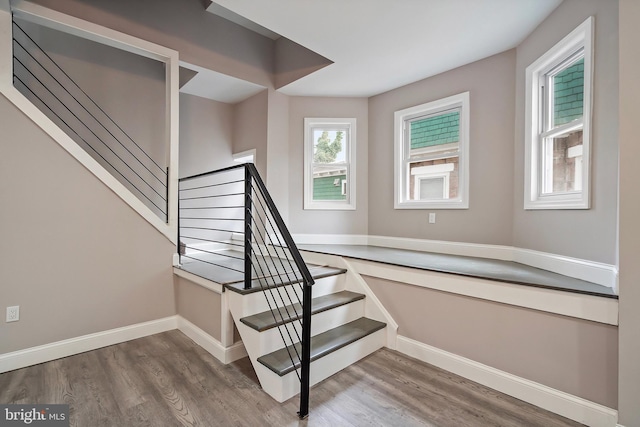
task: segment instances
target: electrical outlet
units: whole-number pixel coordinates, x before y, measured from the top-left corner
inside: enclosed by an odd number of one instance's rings
[[[19,306],[12,306],[6,308],[6,322],[15,322],[19,320]]]
[[[428,219],[429,224],[433,224],[436,223],[436,213],[432,213],[434,212],[430,213],[429,212]]]

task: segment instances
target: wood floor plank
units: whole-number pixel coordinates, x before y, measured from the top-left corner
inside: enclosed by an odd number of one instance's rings
[[[0,374],[0,403],[65,403],[70,405],[71,426],[207,426],[274,426],[347,427],[376,426],[483,427],[488,426],[521,427],[526,426],[563,427],[580,425],[571,421],[453,374],[387,349],[380,350],[313,387],[310,396],[310,417],[300,421],[296,414],[299,405],[298,396],[279,404],[262,391],[248,357],[225,366],[179,331],[171,331],[34,366]]]

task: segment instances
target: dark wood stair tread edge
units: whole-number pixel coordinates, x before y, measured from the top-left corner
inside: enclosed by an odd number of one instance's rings
[[[285,286],[301,282],[298,280],[287,280],[266,285],[266,286],[257,279],[252,279],[252,287],[249,289],[244,289],[244,282],[240,281],[233,283],[228,283],[224,285],[225,288],[240,294],[244,295],[284,286]],[[330,267],[328,266],[309,266],[310,273],[314,279],[321,279],[327,277],[338,275],[346,273],[346,269]],[[272,279],[275,277],[271,276],[265,279]],[[283,275],[287,276],[284,272]]]
[[[255,330],[261,332],[297,320],[301,318],[301,305],[298,303],[280,308],[275,315],[277,319],[274,319],[274,314],[269,310],[239,319],[241,322]],[[312,299],[312,315],[333,309],[365,298],[365,295],[349,291],[342,291],[322,296]]]
[[[312,337],[311,342],[311,362],[317,360],[386,327],[386,323],[363,317],[356,320],[332,329]],[[293,349],[294,346],[289,346],[257,358],[259,362],[278,375],[283,376],[293,371],[300,366],[300,361],[292,363],[287,348],[295,358],[296,353]],[[296,343],[295,346],[298,355],[300,352],[300,343]]]

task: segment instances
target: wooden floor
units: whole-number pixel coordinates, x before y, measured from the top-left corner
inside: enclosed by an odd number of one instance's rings
[[[172,331],[30,367],[0,374],[0,403],[66,403],[70,405],[71,425],[76,426],[280,426],[534,426],[574,426],[580,425],[447,372],[386,349],[380,350],[312,388],[309,419],[301,421],[297,419],[298,397],[280,404],[261,391],[248,358],[225,366],[178,331]]]

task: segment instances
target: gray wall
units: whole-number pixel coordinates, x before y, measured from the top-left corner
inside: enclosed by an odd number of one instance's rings
[[[201,97],[180,93],[180,117],[179,128],[180,136],[179,173],[180,177],[184,177],[219,169],[233,164],[232,154],[233,134],[233,106]]]
[[[234,105],[233,116],[233,153],[237,153],[253,149],[256,149],[256,166],[263,179],[266,180],[267,172],[267,151],[268,129],[268,91],[264,90],[258,94],[241,102]]]
[[[200,0],[70,0],[35,0],[36,3],[91,22],[165,46],[180,52],[180,59],[186,62],[269,87],[273,78],[274,62],[274,41],[205,11]]]
[[[613,264],[617,263],[616,254],[618,146],[618,1],[584,0],[565,0],[517,49],[516,87],[515,168],[514,183],[515,187],[513,212],[514,234],[513,242],[514,246]],[[592,165],[591,170],[592,208],[588,210],[566,210],[524,211],[524,125],[525,103],[525,68],[591,15],[595,16],[595,55],[592,134]]]
[[[334,98],[312,97],[292,97],[290,101],[289,156],[289,220],[290,228],[293,233],[318,234],[367,234],[368,228],[368,171],[367,162],[369,150],[368,124],[369,120],[367,98]],[[303,210],[304,123],[304,118],[356,118],[356,152],[357,158],[356,169],[356,211]]]
[[[617,408],[617,349],[618,341],[617,328],[613,326],[433,290],[371,277],[364,277],[367,283],[398,324],[398,334],[501,370],[589,400],[613,408]]]
[[[511,50],[430,78],[369,98],[369,234],[477,243],[510,245],[512,240],[513,144],[515,61],[515,51]],[[437,224],[428,224],[426,210],[394,210],[394,142],[393,131],[395,111],[435,100],[470,90],[470,187],[469,210],[437,210]]]
[[[3,198],[0,221],[4,235],[0,242],[0,306],[20,305],[20,321],[15,323],[0,322],[0,354],[164,317],[175,314],[171,262],[175,246],[149,224],[4,98],[0,96],[0,128],[2,132],[0,163],[0,192]]]
[[[164,63],[65,33],[23,21],[17,20],[19,24],[38,44],[78,85],[103,110],[159,165],[164,168],[168,165],[165,129],[165,98],[166,89]],[[102,121],[105,126],[134,154],[139,155],[132,142],[122,135],[112,123],[105,119],[97,107],[86,101],[81,92],[63,78],[60,83],[65,84],[75,97],[84,103],[89,112]],[[102,128],[93,122],[87,113],[88,122],[107,144],[117,144],[107,132],[98,132]],[[85,111],[79,106],[73,111],[77,114]],[[143,162],[149,163],[144,156],[140,156]],[[56,78],[61,73],[54,71]]]
[[[274,202],[285,222],[289,225],[289,164],[281,160],[288,158],[289,152],[289,128],[290,118],[289,97],[270,88],[268,92],[267,147],[267,170],[273,172],[266,175],[266,184]]]
[[[180,277],[174,275],[176,310],[178,315],[182,316],[214,338],[219,341],[221,340],[221,295]]]
[[[635,0],[621,0],[619,13],[620,23],[620,88],[619,121],[620,129],[620,190],[619,194],[620,212],[620,230],[619,243],[620,265],[620,317],[619,338],[620,342],[619,399],[619,424],[628,427],[640,425],[640,406],[639,402],[640,390],[640,327],[640,265],[637,258],[640,253],[640,227],[637,222],[640,217],[640,198],[638,190],[640,179],[640,169],[637,165],[637,161],[640,157],[640,146],[638,142],[638,118],[640,114],[640,52],[637,45],[640,38],[640,3]]]

